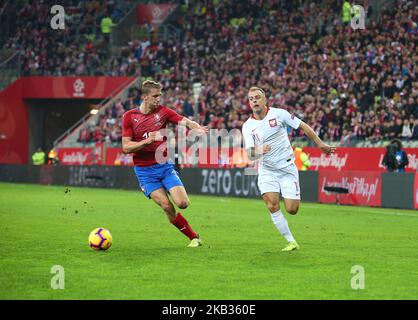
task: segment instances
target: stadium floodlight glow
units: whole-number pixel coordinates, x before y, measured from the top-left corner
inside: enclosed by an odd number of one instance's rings
[[[200,94],[202,90],[202,84],[200,83],[194,83],[193,86],[193,92],[195,100],[197,100],[198,99]]]
[[[194,107],[194,117],[197,122],[198,118],[198,111],[199,97],[202,90],[202,84],[199,82],[197,82],[193,84],[193,88],[194,102],[195,100]]]
[[[94,115],[98,113],[98,109],[91,109],[90,114]]]

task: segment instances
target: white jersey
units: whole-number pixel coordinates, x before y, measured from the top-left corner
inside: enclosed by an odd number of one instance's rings
[[[287,130],[287,125],[295,129],[299,128],[301,120],[283,109],[267,107],[267,113],[263,120],[258,120],[251,116],[244,124],[242,129],[244,140],[246,150],[247,149],[257,146],[261,147],[266,144],[270,145],[271,150],[263,155],[259,169],[265,168],[274,169],[280,169],[294,163],[294,153],[289,140]]]

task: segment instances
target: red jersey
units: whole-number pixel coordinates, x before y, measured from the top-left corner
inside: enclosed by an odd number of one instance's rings
[[[159,105],[154,111],[148,114],[142,113],[138,107],[125,112],[122,119],[122,137],[131,137],[133,141],[138,142],[146,139],[147,135],[151,132],[166,128],[167,122],[177,124],[184,118],[172,109]],[[133,154],[133,161],[135,166],[140,166],[142,167],[157,164],[155,157],[156,150],[162,143],[166,144],[166,141],[155,141]]]

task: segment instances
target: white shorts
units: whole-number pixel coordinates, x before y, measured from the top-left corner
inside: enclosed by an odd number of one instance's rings
[[[280,193],[283,198],[290,199],[300,200],[300,196],[299,177],[298,171],[295,165],[293,164],[281,169],[272,169],[260,168],[258,174],[258,186],[262,195],[268,192],[276,192]]]

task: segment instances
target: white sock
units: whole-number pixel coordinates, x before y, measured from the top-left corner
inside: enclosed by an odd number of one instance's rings
[[[289,228],[288,223],[286,219],[280,210],[270,215],[275,226],[288,242],[295,241],[291,232]]]

